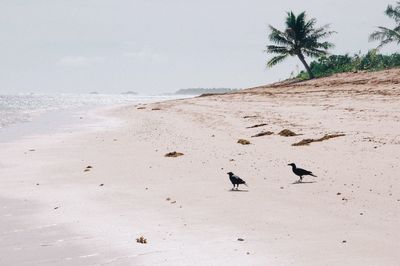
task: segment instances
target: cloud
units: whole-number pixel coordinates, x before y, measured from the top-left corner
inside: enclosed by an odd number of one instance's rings
[[[77,56],[63,56],[59,61],[60,64],[66,66],[77,67],[81,67],[90,66],[94,64],[104,60],[106,58],[97,56],[97,57]]]
[[[142,50],[143,51],[130,52],[126,52],[122,55],[129,58],[141,59],[144,60],[148,60],[152,62],[163,62],[167,60],[167,57],[163,55],[156,53],[146,51]]]

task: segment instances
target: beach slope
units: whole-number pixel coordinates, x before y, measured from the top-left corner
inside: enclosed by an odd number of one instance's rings
[[[393,265],[399,265],[400,185],[398,181],[400,169],[400,69],[373,73],[350,73],[299,83],[281,83],[246,90],[236,93],[125,107],[106,112],[108,119],[120,119],[121,127],[69,134],[43,135],[0,144],[0,235],[0,264],[5,265]],[[240,191],[233,191],[227,174],[231,171],[242,177],[250,187],[240,186]],[[289,162],[311,171],[318,177],[305,176],[302,183],[297,182],[298,177],[293,174]],[[166,157],[167,152],[182,152],[179,157]],[[148,240],[146,244],[136,242],[141,235]],[[249,140],[248,146],[238,143],[239,139]]]

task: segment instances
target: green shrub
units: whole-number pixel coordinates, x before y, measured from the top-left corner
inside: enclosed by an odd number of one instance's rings
[[[322,77],[331,75],[336,73],[340,73],[363,70],[366,71],[375,71],[397,67],[400,67],[400,54],[396,53],[389,55],[378,54],[376,50],[370,50],[366,55],[356,54],[353,57],[347,54],[343,55],[331,55],[327,57],[322,57],[317,60],[311,62],[310,65],[311,70],[316,77]],[[308,74],[304,71],[302,71],[298,74],[297,78],[302,80],[308,78]]]

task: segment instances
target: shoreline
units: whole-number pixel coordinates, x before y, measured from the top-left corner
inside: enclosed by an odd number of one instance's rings
[[[26,95],[22,94],[14,95],[0,95],[4,97],[11,96],[10,102],[15,101],[14,97],[31,97],[31,98],[20,100],[23,104],[20,109],[16,108],[14,104],[7,103],[7,98],[1,99],[6,102],[3,107],[5,112],[5,125],[0,127],[0,142],[5,142],[32,135],[49,134],[54,134],[62,132],[79,130],[78,128],[99,122],[101,118],[96,110],[109,109],[128,105],[145,104],[162,101],[187,98],[187,95],[160,95],[156,96],[150,95],[111,95],[101,94],[97,95],[83,94],[48,94]],[[17,114],[8,121],[7,114],[13,112]],[[80,121],[83,119],[91,119],[88,121]]]
[[[11,144],[0,143],[1,207],[8,220],[2,220],[0,247],[0,263],[11,265],[38,265],[46,259],[54,259],[47,264],[100,265],[266,265],[396,265],[400,259],[397,249],[400,200],[400,186],[397,180],[400,140],[394,129],[399,123],[399,98],[383,93],[379,94],[363,83],[355,91],[331,93],[333,88],[310,93],[309,89],[296,88],[296,98],[291,91],[243,93],[195,98],[148,104],[141,111],[134,106],[126,106],[108,111],[110,118],[115,117],[124,121],[120,127],[62,136],[53,135],[45,139],[28,139]],[[303,184],[294,184],[297,179],[287,165],[290,161],[313,172],[319,177],[306,177]],[[230,170],[244,179],[250,187],[233,193],[227,174]],[[316,138],[342,132],[345,136],[297,147],[291,145],[306,138]],[[284,129],[289,129],[300,135],[286,138],[277,134]],[[165,154],[172,151],[182,152],[184,156],[166,159]],[[267,129],[275,134],[254,138],[250,137]],[[399,85],[389,85],[387,89],[394,93],[399,93]],[[140,235],[148,239],[148,244],[135,243]],[[250,146],[236,143],[239,138],[250,140]],[[248,127],[263,123],[267,125],[253,128]],[[28,222],[17,225],[14,220]]]

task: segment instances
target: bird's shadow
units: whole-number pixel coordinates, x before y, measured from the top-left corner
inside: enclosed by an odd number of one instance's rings
[[[249,192],[249,190],[239,190],[241,189],[237,190],[230,189],[230,190],[227,191],[230,192]]]
[[[301,181],[303,182],[299,181],[294,181],[296,182],[291,183],[295,185],[298,184],[309,184],[316,183],[316,181]]]

